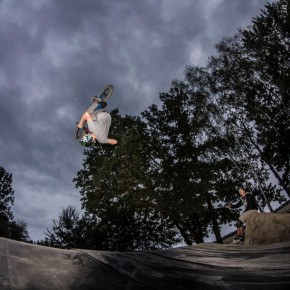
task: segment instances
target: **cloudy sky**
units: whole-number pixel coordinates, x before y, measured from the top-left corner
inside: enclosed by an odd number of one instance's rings
[[[110,100],[108,109],[119,108],[121,114],[138,115],[153,103],[158,103],[158,94],[169,90],[171,81],[177,78],[182,79],[185,67],[189,65],[205,65],[209,56],[215,53],[214,45],[224,37],[233,35],[239,27],[245,27],[251,24],[252,18],[258,15],[269,0],[84,0],[0,0],[0,165],[8,172],[13,174],[13,188],[15,192],[15,203],[12,209],[16,219],[24,220],[28,225],[30,236],[33,240],[43,239],[47,227],[51,227],[53,219],[57,218],[63,208],[72,205],[80,209],[80,195],[72,180],[82,167],[83,149],[74,139],[75,124],[90,101],[90,97],[97,94],[106,84],[114,84],[115,90]]]

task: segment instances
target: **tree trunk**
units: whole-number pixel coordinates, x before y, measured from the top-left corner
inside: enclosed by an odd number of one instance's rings
[[[195,231],[193,228],[189,227],[190,232],[194,239],[196,243],[204,243],[203,234],[203,230],[202,225],[199,218],[198,214],[195,213],[191,216],[193,225],[195,225]]]
[[[176,222],[174,222],[180,232],[180,233],[182,236],[187,245],[191,245],[193,244],[192,241],[186,231],[180,223]]]
[[[209,195],[207,195],[206,202],[207,200],[208,210],[211,218],[212,224],[212,228],[216,238],[216,242],[222,244],[223,242],[220,232],[219,225],[216,218],[216,214],[214,209]]]
[[[247,135],[250,141],[253,145],[258,151],[259,152],[261,157],[269,167],[272,172],[275,176],[287,194],[290,199],[290,190],[286,184],[285,184],[283,180],[275,169],[274,167],[264,154],[258,145],[259,144],[256,144],[250,135],[247,131],[247,130],[244,124],[242,123],[246,132]],[[271,205],[269,208],[271,209]]]

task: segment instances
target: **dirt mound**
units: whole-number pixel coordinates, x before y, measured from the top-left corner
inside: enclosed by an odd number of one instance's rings
[[[251,212],[248,217],[246,221],[246,231],[245,244],[251,245],[260,244],[271,244],[283,242],[290,241],[290,213],[277,214],[279,213],[259,213]]]

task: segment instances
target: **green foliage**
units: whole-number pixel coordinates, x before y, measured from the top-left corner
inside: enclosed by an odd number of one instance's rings
[[[14,219],[13,214],[10,207],[14,204],[14,191],[12,187],[12,174],[7,173],[3,167],[0,167],[0,236],[3,237],[21,241],[30,241],[29,235],[27,229],[27,224],[23,221],[20,220],[16,221],[12,220]]]
[[[80,216],[79,218],[80,213],[72,206],[68,206],[67,208],[63,209],[61,214],[59,215],[58,219],[54,219],[53,222],[52,229],[47,229],[45,241],[40,241],[39,243],[44,245],[56,247],[61,248],[76,248],[78,245],[78,241],[81,240],[82,230],[83,230],[80,226]]]
[[[209,234],[209,227],[215,233],[217,240],[221,242],[218,224],[222,221],[212,205],[222,200],[217,189],[223,194],[224,188],[220,185],[232,187],[231,181],[228,177],[231,164],[228,160],[226,153],[227,147],[224,146],[225,136],[213,134],[213,113],[217,109],[208,97],[210,84],[207,72],[201,68],[188,68],[187,75],[189,82],[174,81],[168,94],[161,94],[160,98],[163,103],[161,109],[153,106],[143,113],[151,136],[154,141],[149,144],[158,143],[158,147],[150,146],[151,158],[159,161],[151,169],[151,175],[158,187],[154,190],[158,193],[158,203],[161,209],[167,213],[176,224],[187,243],[200,242]],[[224,214],[224,221],[229,219]]]
[[[11,206],[13,205],[14,201],[14,191],[12,187],[12,174],[7,173],[3,167],[0,167],[0,219],[3,221],[8,221],[13,219],[13,215],[11,211]]]
[[[14,221],[14,220],[7,223],[5,228],[7,229],[7,232],[5,236],[6,237],[10,239],[21,241],[30,242],[30,239],[29,234],[27,228],[27,223],[21,220]]]
[[[81,216],[80,212],[76,208],[72,206],[68,206],[67,208],[63,209],[61,213],[58,217],[58,219],[54,219],[52,227],[45,232],[45,236],[46,236],[44,240],[37,241],[37,244],[47,246],[59,248],[64,248],[68,249],[72,248],[87,249],[104,250],[107,248],[103,247],[105,236],[101,232],[99,228],[98,219],[94,219],[90,216],[86,215]]]
[[[98,229],[106,236],[101,248],[122,251],[127,250],[140,250],[162,248],[169,247],[178,242],[177,231],[172,222],[166,215],[161,215],[150,198],[152,194],[152,183],[149,172],[150,165],[149,152],[146,145],[149,141],[149,137],[146,132],[146,126],[138,117],[120,116],[117,111],[111,113],[114,121],[112,133],[120,141],[117,147],[98,147],[90,151],[84,152],[87,156],[84,162],[84,169],[78,172],[78,177],[74,180],[77,187],[81,188],[80,192],[82,196],[82,205],[87,215],[98,220]]]
[[[159,94],[161,106],[152,105],[138,117],[120,116],[117,110],[112,112],[113,119],[112,134],[121,142],[115,147],[98,147],[85,153],[84,167],[73,181],[80,190],[82,205],[88,219],[102,235],[98,243],[102,249],[121,250],[147,249],[172,246],[179,240],[175,238],[178,231],[187,244],[203,242],[204,238],[213,232],[217,241],[221,243],[220,226],[237,218],[239,211],[230,211],[224,207],[225,203],[234,202],[237,197],[237,186],[244,183],[250,190],[257,186],[260,192],[256,197],[262,207],[267,205],[271,211],[271,201],[285,201],[282,189],[290,196],[289,183],[289,131],[289,86],[290,82],[289,59],[290,30],[289,1],[280,0],[266,6],[261,15],[255,18],[251,26],[240,30],[235,36],[222,40],[217,46],[217,56],[210,58],[207,67],[186,67],[184,81],[174,80],[169,91]],[[273,174],[277,179],[277,184],[272,184]]]
[[[241,30],[233,37],[224,40],[217,45],[218,55],[212,58],[209,67],[212,73],[214,87],[213,92],[219,96],[219,103],[223,108],[228,121],[235,133],[249,149],[248,155],[255,153],[259,155],[259,162],[268,166],[290,197],[289,182],[289,160],[290,148],[289,144],[290,128],[288,120],[290,116],[289,107],[290,80],[289,53],[290,36],[289,15],[289,1],[281,0],[267,5],[265,10],[259,16],[254,19],[252,26]],[[282,178],[278,177],[281,172]]]

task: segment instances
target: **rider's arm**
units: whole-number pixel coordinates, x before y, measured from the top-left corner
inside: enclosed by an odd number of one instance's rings
[[[230,204],[230,208],[234,208],[232,209],[238,208],[243,205],[243,203],[240,199],[236,204]]]

